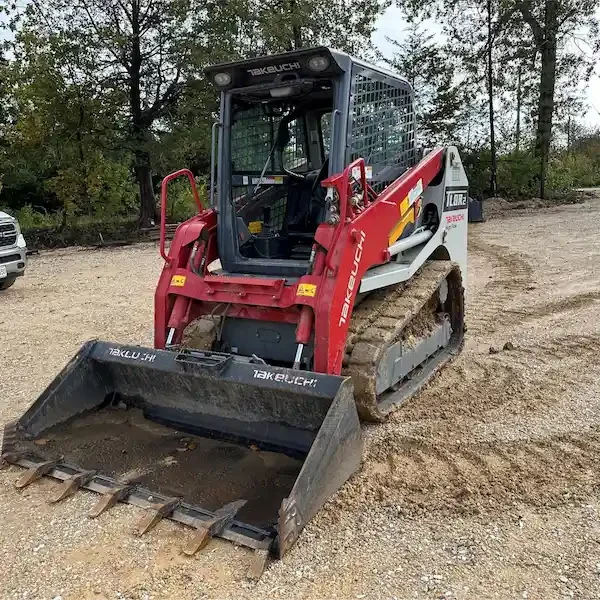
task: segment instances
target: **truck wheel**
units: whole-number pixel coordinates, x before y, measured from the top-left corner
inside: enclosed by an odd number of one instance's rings
[[[11,279],[10,277],[0,281],[0,291],[5,290],[11,287],[15,282],[16,278],[12,277]]]

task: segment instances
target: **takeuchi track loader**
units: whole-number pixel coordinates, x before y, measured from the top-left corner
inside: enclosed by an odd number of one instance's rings
[[[120,500],[148,509],[137,533],[143,533],[166,517],[197,529],[184,552],[194,554],[214,535],[257,550],[255,574],[259,574],[269,553],[284,556],[308,521],[360,465],[362,442],[359,420],[382,421],[462,348],[464,289],[466,273],[468,185],[457,149],[449,146],[418,156],[412,89],[404,78],[325,47],[316,48],[210,67],[206,75],[221,93],[220,117],[213,127],[210,206],[202,207],[191,172],[184,169],[166,177],[162,185],[160,250],[165,262],[155,294],[155,348],[94,341],[87,343],[19,420],[5,426],[2,450],[3,459],[28,469],[16,483],[20,488],[45,475],[61,480],[52,499],[56,502],[82,488],[102,494],[90,516],[97,516]],[[199,213],[180,225],[167,250],[164,233],[170,180],[188,176]]]

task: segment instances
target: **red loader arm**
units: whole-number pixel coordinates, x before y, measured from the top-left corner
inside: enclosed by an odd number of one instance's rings
[[[316,255],[311,273],[290,284],[283,279],[212,275],[205,269],[216,257],[216,212],[207,209],[178,227],[157,288],[155,299],[155,347],[164,348],[169,329],[174,329],[173,343],[178,343],[186,325],[199,316],[210,313],[218,304],[227,305],[227,316],[298,324],[296,338],[297,343],[307,343],[313,330],[315,338],[314,372],[338,375],[341,371],[350,318],[362,277],[369,268],[389,261],[388,249],[390,232],[400,219],[402,201],[416,188],[425,189],[443,167],[444,149],[433,152],[378,195],[368,187],[363,159],[356,160],[341,173],[324,181],[322,185],[335,189],[339,204],[340,223],[336,225],[320,224],[315,235]],[[355,201],[357,191],[351,185],[356,178],[368,197],[359,206]],[[169,176],[169,181],[179,174],[187,174],[184,170]]]

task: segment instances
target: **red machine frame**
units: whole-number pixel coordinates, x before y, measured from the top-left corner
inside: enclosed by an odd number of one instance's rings
[[[199,199],[193,174],[185,168],[168,176],[162,181],[160,251],[165,263],[155,294],[155,348],[165,348],[168,330],[175,329],[172,344],[180,343],[184,328],[195,319],[212,312],[221,304],[226,308],[226,316],[297,324],[296,342],[307,344],[314,330],[314,371],[334,375],[341,373],[349,323],[355,298],[366,269],[390,261],[388,249],[390,226],[399,221],[401,203],[421,179],[424,190],[441,170],[444,162],[444,148],[432,152],[378,195],[367,185],[364,159],[359,159],[347,166],[341,174],[334,175],[323,182],[324,187],[335,187],[339,196],[340,222],[336,226],[320,224],[314,237],[316,254],[311,274],[300,277],[296,282],[287,284],[284,279],[209,274],[207,266],[218,257],[216,230],[217,214],[213,208],[203,209]],[[169,181],[184,175],[188,177],[200,213],[179,226],[167,254],[165,247],[167,189]],[[369,190],[362,210],[351,206],[351,174],[355,173],[359,169],[363,190]]]

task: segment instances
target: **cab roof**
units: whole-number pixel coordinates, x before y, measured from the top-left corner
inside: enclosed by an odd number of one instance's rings
[[[358,65],[368,71],[398,80],[408,85],[408,81],[397,74],[384,68],[370,64],[360,59],[352,57],[344,52],[323,46],[319,46],[310,48],[214,65],[206,68],[205,72],[217,88],[225,91],[229,89],[288,79],[315,78],[326,78],[331,79],[352,71],[352,65]],[[328,63],[326,68],[319,70],[312,69],[310,65],[312,59],[323,58]],[[215,82],[215,75],[223,73],[231,77],[226,85],[220,85]]]

